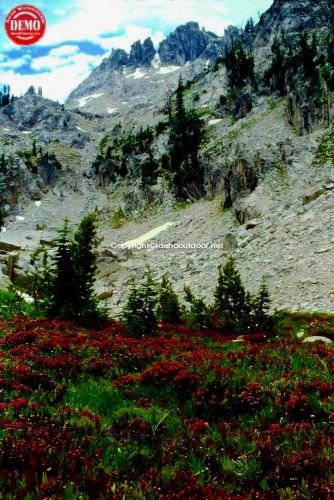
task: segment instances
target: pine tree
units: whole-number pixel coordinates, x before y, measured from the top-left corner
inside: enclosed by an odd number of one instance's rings
[[[37,151],[36,142],[34,139],[32,146],[32,155],[35,157],[37,157]]]
[[[185,123],[186,113],[185,109],[183,91],[184,93],[184,88],[182,78],[180,75],[179,82],[176,92],[176,126],[179,131],[183,132],[183,128]]]
[[[76,231],[74,236],[74,240],[71,246],[71,251],[72,263],[74,270],[74,282],[75,294],[73,298],[73,307],[75,316],[79,318],[85,318],[99,316],[98,306],[94,288],[96,267],[96,248],[101,241],[97,236],[97,211],[87,215],[83,218]]]
[[[178,297],[174,291],[171,283],[167,276],[163,276],[159,296],[158,315],[159,319],[167,323],[175,324],[179,323],[181,318],[180,311],[180,307]]]
[[[272,47],[273,59],[270,68],[266,71],[264,76],[265,82],[269,89],[275,92],[277,91],[280,96],[284,96],[286,92],[286,63],[279,39],[276,37],[273,43]]]
[[[68,219],[65,219],[63,228],[59,232],[59,237],[56,241],[57,245],[55,254],[52,258],[54,277],[52,285],[52,291],[49,311],[51,316],[69,318],[75,318],[75,313],[73,303],[76,291],[75,284],[76,276],[72,258],[71,243],[69,238]]]
[[[186,301],[191,304],[190,310],[188,312],[188,321],[190,326],[201,327],[206,327],[210,326],[209,309],[201,297],[196,297],[188,286],[184,286],[185,297]]]
[[[36,91],[34,86],[33,85],[29,86],[29,87],[25,95],[36,95]]]
[[[127,328],[129,335],[134,337],[151,336],[156,332],[157,326],[157,316],[156,312],[157,304],[157,293],[153,279],[150,270],[147,269],[144,276],[144,283],[138,287],[132,279],[130,292],[126,303],[123,309],[121,317]]]
[[[267,284],[263,279],[258,294],[253,301],[253,315],[254,327],[260,330],[265,331],[271,331],[273,324],[273,320],[270,312],[271,306],[271,301]]]
[[[54,278],[54,274],[50,264],[48,252],[44,246],[41,246],[32,252],[30,260],[30,270],[28,274],[29,280],[29,294],[33,297],[36,310],[42,313],[46,313],[50,310],[52,297],[52,285]]]
[[[219,266],[219,272],[218,283],[214,295],[215,300],[214,309],[221,314],[223,321],[228,328],[237,331],[241,331],[247,328],[250,320],[251,306],[251,299],[250,294],[246,292],[242,284],[240,274],[235,266],[235,261],[232,256],[224,266]]]
[[[250,34],[252,34],[254,31],[254,21],[252,17],[251,18],[250,17],[246,23],[245,28],[245,33]]]

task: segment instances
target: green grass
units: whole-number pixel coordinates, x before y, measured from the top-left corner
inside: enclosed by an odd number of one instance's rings
[[[319,141],[317,150],[314,156],[313,166],[317,167],[321,167],[327,163],[330,163],[333,167],[334,161],[334,125],[332,125],[323,135]]]

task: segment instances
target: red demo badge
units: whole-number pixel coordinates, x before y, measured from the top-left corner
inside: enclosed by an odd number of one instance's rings
[[[46,20],[44,14],[39,9],[32,5],[26,4],[18,5],[9,12],[5,20],[5,28],[7,35],[11,41],[18,45],[32,45],[39,41],[45,33],[46,27]]]

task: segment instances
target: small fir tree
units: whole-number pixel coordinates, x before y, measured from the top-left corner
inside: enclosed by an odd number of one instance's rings
[[[54,277],[52,285],[52,291],[49,311],[51,316],[69,318],[75,317],[74,305],[73,303],[76,291],[75,283],[76,275],[72,257],[71,242],[69,238],[68,219],[65,219],[63,228],[59,232],[59,237],[56,241],[57,244],[55,254],[52,258]]]
[[[188,286],[184,287],[185,296],[185,300],[191,305],[188,314],[188,321],[190,326],[201,327],[206,327],[210,326],[209,311],[208,307],[204,301],[201,297],[196,297]]]
[[[179,301],[177,295],[174,291],[171,283],[167,276],[163,276],[159,296],[158,315],[159,319],[167,323],[175,324],[179,323],[181,318]]]
[[[99,312],[98,305],[94,288],[96,267],[96,249],[101,241],[97,235],[97,224],[98,216],[97,211],[85,216],[80,223],[74,236],[74,240],[71,246],[72,259],[74,271],[75,294],[73,301],[74,312],[76,317],[99,317]]]
[[[214,309],[221,314],[223,320],[226,326],[237,332],[247,329],[250,320],[251,306],[251,299],[250,294],[246,292],[242,284],[240,274],[235,266],[235,261],[232,256],[224,266],[220,266],[219,271],[218,283],[214,295],[215,300]]]
[[[151,336],[156,332],[157,326],[157,317],[156,310],[158,301],[156,288],[150,271],[148,268],[145,273],[143,283],[138,287],[132,279],[130,292],[126,303],[123,309],[121,317],[127,328],[129,335],[134,337]]]
[[[47,250],[44,246],[41,246],[32,252],[30,260],[30,270],[28,274],[30,286],[29,287],[29,294],[33,297],[35,306],[37,311],[44,314],[50,310],[52,293],[52,285],[54,278],[54,274],[50,264],[49,256]]]
[[[267,283],[263,280],[260,287],[259,291],[257,295],[253,301],[253,315],[254,327],[260,330],[265,331],[270,331],[273,326],[273,319],[270,311],[271,307],[271,301],[268,289]]]

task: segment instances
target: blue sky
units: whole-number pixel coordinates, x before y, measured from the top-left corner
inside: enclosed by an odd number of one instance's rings
[[[66,97],[110,52],[112,48],[123,48],[128,51],[132,42],[150,36],[157,48],[160,41],[177,26],[191,20],[220,35],[229,24],[244,26],[247,19],[252,16],[257,21],[259,13],[263,12],[272,4],[272,0],[58,0],[54,2],[47,0],[37,0],[28,2],[40,8],[45,14],[47,21],[47,30],[43,39],[36,44],[29,47],[18,47],[7,38],[3,28],[4,20],[8,12],[21,2],[10,0],[2,0],[0,4],[0,15],[2,26],[0,33],[0,66],[1,82],[10,84],[15,94],[20,95],[31,85],[42,86],[44,96],[63,102]]]

